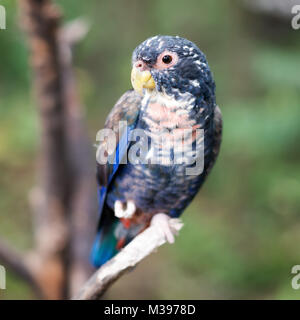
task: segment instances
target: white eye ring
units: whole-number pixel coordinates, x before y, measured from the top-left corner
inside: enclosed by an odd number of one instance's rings
[[[172,67],[173,66],[177,63],[179,59],[177,53],[166,50],[160,54],[157,58],[156,64],[153,67],[156,69],[161,70]]]

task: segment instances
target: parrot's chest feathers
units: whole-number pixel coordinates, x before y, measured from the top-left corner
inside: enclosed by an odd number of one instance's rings
[[[196,129],[200,128],[200,124],[197,123],[197,119],[194,115],[195,99],[191,94],[185,94],[181,96],[181,99],[176,100],[173,96],[169,96],[163,93],[155,93],[157,94],[146,95],[142,103],[141,122],[140,128],[143,128],[150,141],[148,144],[150,147],[146,159],[153,159],[156,155],[160,160],[160,164],[169,164],[173,163],[174,157],[180,157],[184,163],[188,163],[190,161],[185,157],[195,157],[195,152],[193,151],[186,153],[184,157],[182,157],[182,151],[184,148],[191,147],[197,138],[195,133]]]
[[[193,111],[195,104],[195,98],[190,94],[183,94],[180,99],[176,100],[174,96],[170,96],[164,93],[156,93],[148,94],[146,93],[144,98],[142,102],[142,118],[144,121],[148,130],[152,133],[156,133],[166,131],[171,132],[177,129],[186,129],[190,128],[192,129],[195,124],[196,126],[196,121],[194,117],[192,117]]]

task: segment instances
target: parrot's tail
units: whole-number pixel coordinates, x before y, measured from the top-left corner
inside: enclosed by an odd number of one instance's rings
[[[97,268],[99,267],[109,260],[118,252],[117,248],[117,244],[118,240],[115,235],[115,230],[118,224],[118,221],[114,221],[112,225],[108,226],[104,226],[98,231],[92,250],[90,259],[92,264]]]
[[[130,220],[126,219],[118,219],[113,216],[110,211],[110,215],[105,214],[101,221],[99,230],[92,249],[91,256],[91,262],[94,266],[98,268],[109,260],[121,250],[125,246],[138,234],[148,226],[144,224],[133,224]]]

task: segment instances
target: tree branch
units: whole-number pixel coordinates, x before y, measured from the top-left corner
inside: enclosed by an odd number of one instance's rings
[[[119,253],[95,272],[93,276],[89,279],[80,291],[74,298],[76,300],[95,300],[100,298],[113,283],[125,273],[133,268],[145,258],[166,242],[164,234],[155,226],[151,226],[136,237]],[[178,233],[184,224],[178,219],[170,219],[169,222],[171,229],[175,235]]]

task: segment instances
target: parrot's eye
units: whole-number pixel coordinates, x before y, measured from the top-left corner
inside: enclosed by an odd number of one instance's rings
[[[155,69],[161,70],[169,68],[175,65],[178,61],[178,57],[177,53],[170,51],[166,50],[163,52],[158,56],[156,64],[154,66]]]
[[[165,55],[165,57],[164,55],[162,59],[163,63],[168,64],[172,62],[172,57],[169,55]]]

